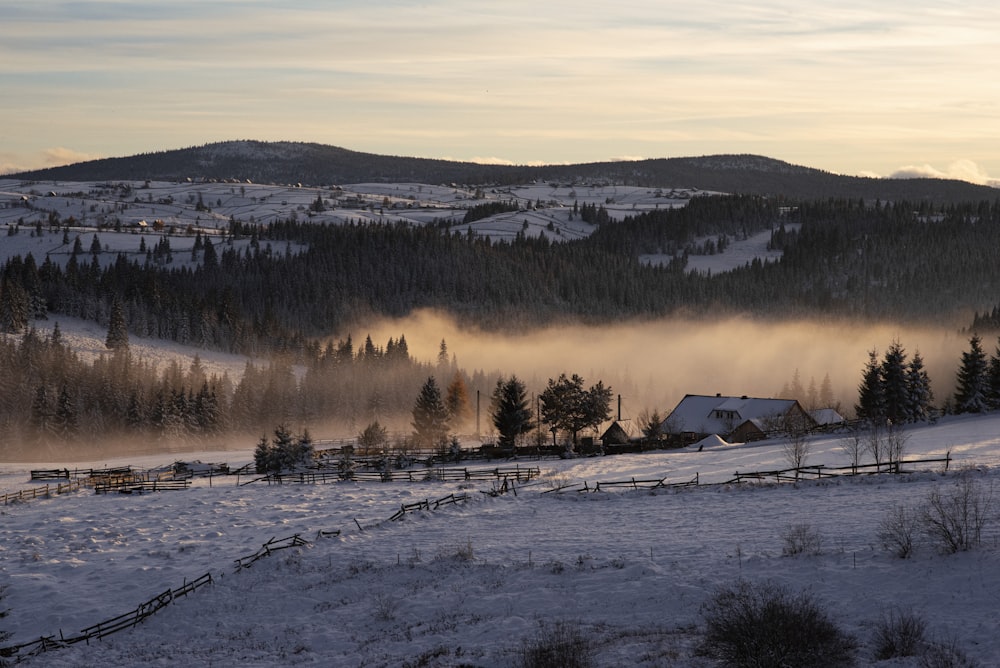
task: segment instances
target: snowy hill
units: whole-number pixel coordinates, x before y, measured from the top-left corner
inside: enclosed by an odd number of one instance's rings
[[[274,186],[232,182],[197,183],[152,181],[102,182],[24,182],[0,179],[0,236],[0,259],[32,251],[38,263],[47,255],[56,260],[67,256],[72,247],[64,241],[63,229],[68,228],[69,240],[86,234],[84,250],[88,250],[95,232],[111,254],[102,260],[113,261],[116,252],[137,253],[140,237],[167,234],[178,256],[190,251],[196,230],[210,236],[222,233],[231,221],[264,225],[280,220],[297,219],[322,224],[341,224],[349,222],[405,222],[420,225],[447,222],[453,231],[509,241],[519,233],[529,236],[545,235],[552,241],[577,239],[589,235],[595,228],[572,215],[573,205],[595,204],[605,208],[611,221],[651,210],[682,207],[691,197],[716,194],[691,188],[656,189],[600,184],[565,185],[542,183],[474,189],[416,183],[361,183],[327,187]],[[495,215],[467,224],[461,223],[470,207],[498,201],[517,203],[523,211]]]
[[[700,611],[715,589],[742,580],[773,583],[813,595],[833,621],[860,641],[858,665],[920,666],[919,656],[878,662],[872,656],[872,630],[889,611],[913,612],[926,621],[929,640],[963,651],[968,662],[947,665],[998,665],[1000,652],[995,603],[1000,591],[1000,527],[993,507],[979,548],[947,556],[921,535],[913,558],[899,559],[880,543],[878,525],[892,507],[920,508],[932,492],[951,493],[964,473],[985,491],[995,484],[1000,415],[949,420],[908,430],[908,457],[953,456],[950,475],[941,464],[923,464],[907,475],[826,479],[779,485],[716,485],[741,472],[785,467],[781,442],[611,457],[516,462],[541,469],[540,481],[520,484],[517,495],[488,496],[489,483],[363,483],[244,485],[245,477],[198,478],[189,490],[136,495],[98,494],[84,490],[6,505],[0,525],[0,584],[7,585],[4,607],[12,610],[4,626],[22,643],[47,635],[69,637],[207,574],[213,583],[177,599],[133,629],[31,658],[28,665],[167,665],[508,666],[516,663],[521,649],[562,620],[578,631],[599,666],[711,666],[695,652],[704,623]],[[702,485],[675,489],[551,492],[559,485],[634,480],[690,481],[698,473]],[[847,462],[836,436],[813,440],[808,463],[838,466]],[[303,543],[238,570],[236,563],[271,540],[297,535]],[[28,472],[42,463],[3,465],[0,486],[4,491],[42,485],[28,482]],[[815,550],[796,556],[784,556],[790,527],[807,527],[819,540]],[[465,502],[407,513],[400,521],[387,521],[403,505],[454,494],[470,496]],[[203,461],[245,463],[250,453],[191,453]],[[94,466],[129,464],[151,467],[170,463],[162,457],[137,461],[93,462]],[[82,465],[50,461],[44,467]]]

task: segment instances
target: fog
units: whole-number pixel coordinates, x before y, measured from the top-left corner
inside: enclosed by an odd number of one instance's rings
[[[747,319],[697,320],[676,318],[603,327],[559,326],[522,334],[462,329],[450,317],[424,310],[405,319],[380,322],[367,330],[378,344],[405,334],[410,354],[418,360],[435,360],[442,338],[461,368],[470,373],[479,370],[515,374],[526,381],[531,391],[540,391],[547,379],[562,373],[579,373],[588,384],[601,380],[622,396],[622,403],[634,415],[643,409],[669,410],[686,394],[721,394],[772,397],[790,384],[797,369],[802,387],[808,389],[811,379],[818,388],[828,373],[836,400],[851,414],[870,349],[877,348],[880,358],[895,339],[903,345],[909,360],[919,350],[931,379],[935,406],[953,394],[961,353],[968,348],[968,338],[955,330],[907,327],[889,324],[839,324],[811,321],[762,322]],[[986,340],[983,348],[992,355],[995,346]]]

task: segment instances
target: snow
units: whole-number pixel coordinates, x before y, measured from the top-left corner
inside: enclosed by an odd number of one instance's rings
[[[1000,415],[950,418],[908,430],[908,458],[932,458],[952,452],[951,474],[938,463],[920,465],[914,474],[829,479],[785,484],[724,485],[735,473],[786,467],[781,441],[567,460],[518,461],[517,466],[539,466],[542,478],[517,486],[517,495],[489,496],[490,482],[337,483],[318,485],[246,483],[247,477],[196,478],[190,490],[128,495],[79,491],[0,506],[0,584],[7,585],[5,626],[18,644],[49,634],[72,636],[89,626],[131,610],[160,593],[210,573],[214,583],[177,600],[129,631],[47,653],[29,662],[47,666],[134,665],[508,666],[524,642],[536,637],[543,621],[567,620],[593,641],[597,666],[711,665],[693,654],[702,622],[698,610],[716,588],[739,580],[772,581],[814,594],[837,623],[861,640],[861,665],[873,665],[868,644],[873,623],[894,606],[923,615],[936,638],[953,641],[982,666],[1000,664],[1000,635],[995,610],[1000,588],[1000,532],[994,511],[981,548],[947,557],[923,541],[912,559],[896,559],[878,542],[878,522],[893,504],[920,505],[933,489],[949,489],[962,469],[985,486],[994,484],[1000,462]],[[171,464],[167,455],[121,461],[12,463],[0,465],[0,489],[10,491],[45,484],[28,482],[30,469],[128,464],[151,468]],[[552,493],[557,485],[634,480],[690,481],[697,473],[701,486],[672,489]],[[819,555],[782,556],[783,531],[803,522],[821,534]],[[836,435],[813,439],[807,463],[840,466],[848,462]],[[279,551],[237,571],[235,560],[256,553],[265,542],[298,534],[307,545]],[[468,502],[406,514],[401,521],[387,521],[402,505],[454,494],[469,494]],[[239,466],[253,457],[250,450],[191,454],[191,459]],[[498,464],[472,460],[458,464],[469,468],[494,467]],[[885,662],[886,666],[918,666],[914,658]]]
[[[0,178],[0,228],[21,227],[17,236],[0,237],[0,260],[31,251],[39,263],[47,255],[58,261],[67,259],[72,246],[62,244],[62,228],[69,225],[70,241],[79,234],[87,252],[94,231],[110,252],[98,260],[112,263],[117,252],[137,254],[140,237],[145,235],[148,248],[163,234],[169,235],[175,258],[190,253],[196,229],[209,236],[225,231],[230,221],[265,224],[290,218],[318,223],[341,224],[353,221],[423,224],[448,220],[454,231],[508,241],[520,233],[530,237],[544,235],[554,242],[587,237],[596,228],[571,215],[574,204],[593,204],[604,207],[612,221],[647,211],[683,207],[693,197],[720,194],[689,187],[669,189],[600,184],[566,184],[532,183],[507,187],[484,187],[474,190],[455,185],[437,185],[414,183],[362,183],[325,187],[309,187],[218,182],[161,182],[157,181],[95,182],[23,182]],[[468,208],[497,201],[514,201],[527,210],[491,216],[466,226],[461,223]],[[325,204],[322,211],[311,210],[318,197]],[[34,237],[33,228],[40,223],[44,229],[41,237]],[[49,216],[58,215],[60,224],[49,227]],[[157,220],[163,223],[162,231],[151,229]],[[112,232],[117,223],[123,231]],[[248,241],[235,242],[242,248]]]

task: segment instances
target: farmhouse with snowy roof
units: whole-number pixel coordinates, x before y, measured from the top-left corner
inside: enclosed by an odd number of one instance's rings
[[[730,442],[743,442],[762,439],[777,432],[786,431],[791,427],[808,428],[815,426],[815,422],[796,400],[724,396],[719,394],[714,396],[686,395],[664,421],[662,427],[664,433],[680,435],[685,443],[693,443],[711,435],[716,435]]]

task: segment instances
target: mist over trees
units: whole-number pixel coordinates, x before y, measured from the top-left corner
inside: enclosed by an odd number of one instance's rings
[[[118,443],[134,448],[148,448],[220,444],[233,440],[251,443],[280,424],[285,431],[312,430],[333,424],[358,434],[369,425],[386,440],[385,424],[396,430],[408,429],[414,400],[438,364],[418,361],[408,354],[403,336],[390,339],[386,347],[375,345],[370,338],[356,351],[351,337],[328,343],[312,361],[294,366],[289,356],[277,356],[257,364],[248,361],[238,379],[207,372],[198,355],[183,365],[176,361],[159,368],[121,347],[86,362],[63,341],[58,324],[47,337],[30,328],[21,337],[0,337],[0,454],[9,455],[66,447],[79,454],[94,453]],[[448,362],[453,386],[487,388],[495,384],[496,374],[468,373]],[[448,426],[459,434],[473,429],[467,410],[450,416]]]
[[[498,241],[449,232],[449,225],[366,224],[322,225],[292,220],[260,226],[233,220],[223,239],[202,238],[195,266],[173,266],[168,236],[150,233],[145,260],[117,256],[111,264],[96,234],[91,237],[89,253],[78,237],[64,265],[30,255],[8,259],[0,268],[0,330],[9,334],[0,347],[0,433],[26,442],[82,440],[110,434],[139,435],[143,441],[211,439],[222,433],[267,434],[276,424],[311,425],[334,419],[356,433],[369,424],[404,425],[422,384],[434,375],[453,431],[471,431],[470,391],[491,392],[497,378],[471,377],[444,351],[433,364],[412,360],[404,336],[379,347],[369,339],[356,349],[350,337],[333,344],[324,338],[384,316],[401,317],[423,307],[450,312],[459,323],[500,331],[520,331],[547,324],[578,322],[600,325],[681,314],[697,317],[744,315],[767,319],[803,317],[956,324],[957,316],[998,301],[1000,272],[993,250],[1000,246],[1000,201],[936,206],[922,202],[804,201],[745,195],[696,197],[686,207],[641,213],[616,223],[602,218],[599,207],[585,207],[599,227],[588,239],[556,243],[543,237]],[[891,348],[885,360],[875,359],[858,415],[919,420],[932,400],[921,357]],[[238,378],[208,376],[197,369],[155,370],[128,354],[129,337],[170,340],[192,346],[257,356]],[[779,262],[755,261],[733,271],[708,276],[684,270],[687,256],[769,229],[772,246],[784,252]],[[108,357],[83,363],[54,334],[50,339],[31,332],[33,318],[81,317],[107,327]],[[985,359],[987,371],[970,367],[955,398],[956,411],[993,406],[1000,394],[1000,363]],[[661,267],[639,261],[647,253],[672,254],[674,260]],[[984,328],[994,316],[976,318]]]
[[[122,256],[104,265],[80,246],[63,266],[48,259],[14,257],[0,268],[0,330],[21,334],[33,317],[62,314],[110,325],[118,298],[129,334],[244,354],[290,354],[303,361],[317,356],[317,338],[357,326],[374,316],[400,317],[424,307],[449,311],[460,323],[519,330],[568,321],[595,324],[682,314],[698,316],[745,315],[762,318],[813,317],[932,322],[954,326],[961,314],[995,303],[1000,292],[1000,268],[990,252],[1000,244],[1000,204],[981,203],[934,208],[924,203],[867,204],[859,201],[798,202],[753,196],[696,197],[684,208],[641,213],[619,222],[604,222],[588,239],[555,243],[544,237],[499,241],[450,233],[447,225],[365,224],[327,225],[288,221],[261,226],[232,221],[224,241],[203,240],[196,268],[169,263],[169,237],[152,234],[145,262]],[[772,230],[772,245],[784,251],[779,262],[752,262],[731,272],[705,275],[684,271],[687,256],[721,246],[763,230]],[[673,253],[675,259],[663,266],[641,262],[640,254]],[[230,242],[237,239],[250,241],[243,249]]]

